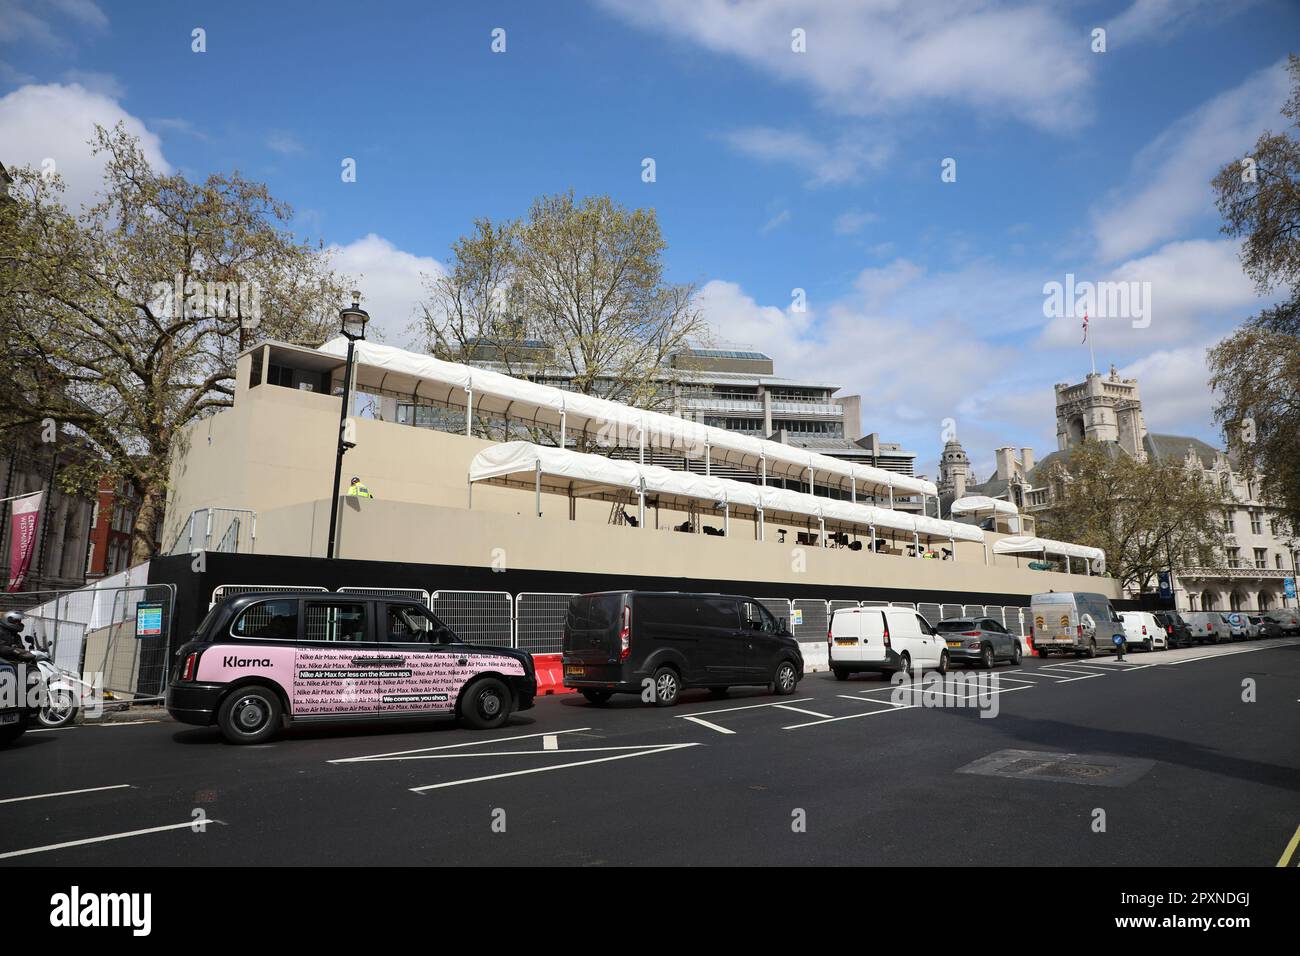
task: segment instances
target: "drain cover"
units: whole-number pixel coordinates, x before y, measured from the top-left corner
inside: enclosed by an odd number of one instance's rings
[[[1031,779],[1122,788],[1145,774],[1155,763],[1151,760],[1100,755],[1067,754],[1024,750],[1002,750],[979,759],[957,770],[957,772],[1018,779]]]

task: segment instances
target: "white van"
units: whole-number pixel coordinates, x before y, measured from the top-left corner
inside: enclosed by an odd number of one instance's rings
[[[1188,612],[1183,615],[1189,626],[1194,640],[1210,643],[1226,642],[1232,639],[1230,628],[1222,612],[1212,611],[1208,612]]]
[[[833,612],[828,633],[828,649],[831,669],[837,679],[844,680],[852,673],[875,672],[886,678],[899,671],[911,673],[926,669],[946,673],[949,662],[946,640],[922,617],[910,608],[881,607],[838,608]]]
[[[1123,622],[1127,645],[1131,648],[1141,648],[1147,651],[1155,649],[1167,649],[1167,638],[1165,630],[1156,620],[1152,613],[1143,611],[1120,611],[1120,617]]]

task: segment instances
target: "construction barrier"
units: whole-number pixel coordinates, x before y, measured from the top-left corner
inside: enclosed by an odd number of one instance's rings
[[[563,686],[562,654],[557,653],[533,655],[536,670],[537,690],[537,696],[559,695],[577,692]]]

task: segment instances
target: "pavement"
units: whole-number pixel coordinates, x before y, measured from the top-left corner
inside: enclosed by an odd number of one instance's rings
[[[675,708],[654,708],[628,696],[599,708],[574,695],[544,698],[498,731],[476,732],[443,722],[301,726],[260,747],[227,746],[215,729],[183,726],[155,714],[29,734],[0,755],[0,866],[410,864],[721,865],[988,865],[1273,866],[1300,862],[1300,639],[1272,639],[1082,661],[1052,658],[996,667],[997,686],[929,688],[929,697],[897,699],[892,685],[864,675],[841,683],[828,674],[808,675],[790,698],[748,688],[716,700],[704,691],[687,691]],[[1013,907],[1029,899],[1022,886]]]

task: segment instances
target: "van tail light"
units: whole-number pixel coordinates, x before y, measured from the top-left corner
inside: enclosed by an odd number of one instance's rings
[[[890,634],[887,617],[884,621],[883,644],[886,649],[890,649],[892,647],[890,638]]]
[[[1172,625],[1166,625],[1167,634],[1171,635],[1174,633],[1174,629]]]
[[[1081,624],[1077,626],[1076,630],[1078,638],[1082,638],[1083,634],[1083,628]]]
[[[1141,632],[1145,637],[1147,634],[1147,629],[1145,625],[1141,625]]]
[[[630,656],[631,638],[631,631],[630,627],[631,619],[631,610],[630,606],[624,606],[622,620],[622,625],[619,636],[620,642],[620,661],[626,660]]]
[[[830,627],[828,626],[827,640],[828,650],[832,647],[833,643],[832,631]]]
[[[198,656],[198,652],[191,652],[185,659],[180,678],[182,681],[189,682],[194,680],[195,673]]]

